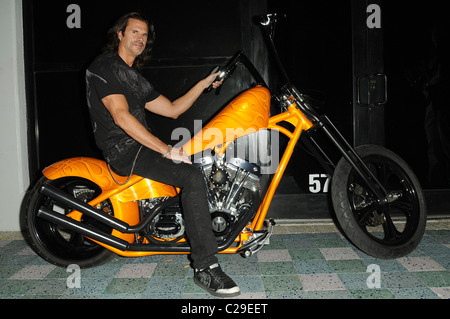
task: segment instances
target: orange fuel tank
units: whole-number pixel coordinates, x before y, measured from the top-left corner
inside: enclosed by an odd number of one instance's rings
[[[183,146],[183,148],[189,156],[202,151],[226,144],[238,138],[255,132],[259,130],[267,128],[269,119],[271,95],[268,89],[262,86],[258,86],[244,92],[240,95],[227,106],[195,135],[192,139]]]

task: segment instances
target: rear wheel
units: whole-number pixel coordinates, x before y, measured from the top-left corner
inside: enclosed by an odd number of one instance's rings
[[[386,190],[388,195],[385,200],[379,200],[370,190],[356,173],[347,160],[343,159],[337,165],[333,176],[331,193],[336,216],[343,230],[350,240],[360,249],[370,255],[380,258],[396,258],[406,255],[415,249],[419,243],[424,233],[426,224],[426,209],[424,197],[419,183],[413,171],[398,155],[382,147],[373,145],[366,145],[354,149]]]
[[[24,208],[21,212],[21,224],[22,232],[29,246],[41,257],[51,263],[61,267],[67,267],[68,265],[75,264],[82,268],[94,267],[104,263],[111,259],[114,255],[113,253],[83,236],[79,234],[37,217],[37,213],[40,207],[43,206],[58,213],[66,215],[72,211],[68,208],[62,206],[49,197],[38,192],[43,183],[48,183],[56,187],[82,201],[88,202],[95,198],[101,193],[101,189],[95,184],[88,180],[76,177],[67,177],[54,180],[49,180],[43,177],[27,195],[26,202]],[[94,220],[83,215],[81,222],[95,226],[105,232],[109,233],[113,230],[99,223]],[[96,207],[108,213],[113,214],[112,204],[107,200]]]

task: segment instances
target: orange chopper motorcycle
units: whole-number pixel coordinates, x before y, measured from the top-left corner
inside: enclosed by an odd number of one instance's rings
[[[395,258],[406,255],[417,247],[424,233],[426,222],[425,200],[417,178],[407,164],[394,153],[380,146],[368,145],[352,148],[328,118],[317,114],[309,99],[291,84],[277,54],[273,40],[273,33],[279,14],[269,14],[258,18],[269,48],[286,82],[273,96],[261,76],[242,51],[238,51],[221,71],[218,80],[229,78],[239,63],[246,67],[258,84],[242,93],[216,116],[183,147],[194,163],[203,173],[211,215],[211,225],[217,240],[220,253],[241,253],[245,258],[259,250],[269,240],[275,222],[265,218],[272,200],[298,140],[317,158],[331,178],[331,197],[337,219],[344,234],[361,251],[378,258]],[[20,219],[23,233],[27,242],[36,253],[49,262],[62,267],[77,263],[81,267],[92,267],[106,262],[115,254],[127,257],[135,257],[158,254],[190,254],[190,247],[184,235],[183,213],[179,203],[180,190],[136,175],[119,176],[110,171],[103,160],[81,157],[59,161],[43,170],[43,176],[26,195]],[[249,155],[258,147],[270,148],[271,132],[286,135],[288,143],[272,174],[263,174],[266,163]],[[269,116],[271,102],[283,108],[281,114]],[[234,152],[245,139],[245,152],[236,156]]]

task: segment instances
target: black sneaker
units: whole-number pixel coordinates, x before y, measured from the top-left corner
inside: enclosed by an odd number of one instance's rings
[[[197,269],[194,270],[194,282],[199,286],[211,294],[215,296],[225,298],[234,297],[240,295],[240,289],[232,279],[227,275],[223,271],[217,263],[212,265],[207,268],[201,270]]]

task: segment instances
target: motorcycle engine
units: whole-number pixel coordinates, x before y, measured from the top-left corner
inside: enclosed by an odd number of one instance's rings
[[[226,161],[222,158],[212,157],[203,157],[194,164],[202,170],[207,190],[207,195],[211,216],[213,232],[219,240],[226,236],[243,213],[251,208],[254,192],[259,193],[261,187],[259,179],[260,173],[260,167],[254,164],[239,158],[232,158]]]
[[[180,205],[176,203],[165,208],[150,221],[145,231],[145,236],[151,241],[155,238],[159,240],[168,241],[178,240],[178,239],[183,237],[185,228]],[[148,214],[150,214],[153,208],[168,198],[154,198],[139,201],[140,214],[141,220]]]
[[[259,179],[260,173],[260,168],[256,165],[239,158],[235,158],[225,161],[222,159],[211,156],[196,160],[194,164],[202,171],[207,191],[207,198],[211,216],[212,228],[215,235],[218,240],[223,239],[231,230],[233,226],[244,212],[250,209],[256,191],[258,195],[261,188]],[[180,205],[176,204],[165,208],[161,213],[157,214],[149,224],[145,232],[145,237],[151,240],[176,241],[184,236],[184,232],[185,228]],[[139,200],[141,218],[145,217],[155,206],[167,198],[154,198],[156,199]]]

